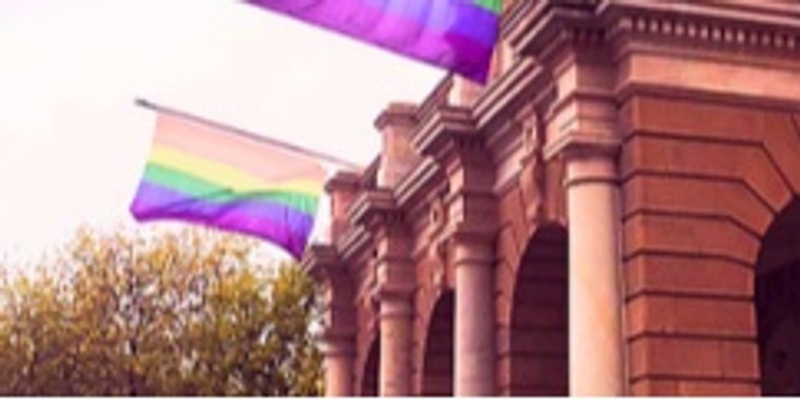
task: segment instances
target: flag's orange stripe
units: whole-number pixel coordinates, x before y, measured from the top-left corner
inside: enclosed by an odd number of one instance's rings
[[[286,179],[323,181],[325,174],[321,166],[312,160],[279,150],[275,146],[259,142],[247,137],[232,134],[204,124],[167,114],[158,114],[154,145],[173,149],[240,170],[245,173],[256,176],[267,181],[275,180],[280,181]]]

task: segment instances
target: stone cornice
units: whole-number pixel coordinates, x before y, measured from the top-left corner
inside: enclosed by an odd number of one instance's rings
[[[353,223],[364,226],[368,231],[373,231],[386,223],[392,223],[402,219],[401,212],[395,201],[394,196],[391,190],[382,188],[370,190],[363,192],[351,207],[349,218]]]
[[[351,218],[355,223],[365,227],[370,234],[374,257],[371,263],[376,270],[375,283],[372,289],[374,295],[378,299],[397,296],[405,298],[411,294],[415,287],[415,277],[411,255],[413,239],[409,236],[404,220],[404,213],[397,205],[392,191],[387,189],[379,189],[365,192],[354,204],[352,209]]]
[[[542,66],[531,58],[526,57],[518,60],[501,76],[486,89],[476,101],[473,112],[478,130],[486,130],[486,128],[502,122],[502,117],[515,113],[515,110],[525,107],[529,103],[539,103],[545,100],[550,90],[551,81]]]
[[[337,171],[325,184],[324,189],[328,194],[339,191],[349,191],[353,192],[359,189],[361,185],[361,174],[348,171]]]
[[[350,263],[368,251],[372,244],[369,233],[362,226],[356,226],[348,230],[336,244],[341,258],[347,262]]]
[[[709,46],[718,52],[723,51],[768,53],[776,55],[800,53],[800,14],[794,18],[750,11],[746,13],[739,10],[729,10],[724,5],[680,4],[669,8],[657,3],[635,4],[624,2],[611,2],[602,9],[600,17],[605,21],[607,28],[607,38],[611,41],[627,38],[680,42],[682,48],[686,48],[688,43],[693,43],[697,46]]]
[[[374,125],[379,131],[390,125],[401,125],[414,126],[418,122],[417,115],[418,108],[416,105],[409,103],[392,103],[380,113],[374,122]]]
[[[420,105],[417,111],[417,121],[426,121],[439,107],[448,105],[449,95],[454,85],[454,79],[451,73],[443,78]]]
[[[439,165],[432,158],[424,158],[398,185],[394,190],[397,205],[407,211],[421,201],[420,195],[426,194],[430,188],[438,183],[436,179],[439,175],[440,169]]]
[[[518,54],[525,55],[532,55],[540,59],[554,47],[559,46],[573,34],[572,28],[580,28],[580,32],[588,32],[596,27],[596,23],[593,17],[598,0],[580,0],[562,1],[544,0],[518,9],[514,18],[511,18],[504,30],[505,37]]]
[[[341,263],[338,252],[333,245],[321,244],[313,244],[306,251],[300,265],[311,277],[320,282],[328,279],[332,270],[337,268]]]
[[[637,30],[670,33],[674,34],[675,30],[662,30],[658,18],[677,20],[674,16],[680,16],[679,21],[686,22],[703,20],[707,22],[715,21],[731,23],[744,27],[756,27],[762,30],[772,28],[778,28],[785,31],[800,32],[800,4],[780,3],[776,1],[769,2],[765,0],[750,0],[706,1],[673,3],[654,0],[645,1],[639,0],[603,0],[597,9],[597,14],[608,20],[617,20],[624,16],[650,18],[648,23],[636,23]],[[723,39],[724,35],[716,38],[709,36],[710,39]]]
[[[367,189],[376,187],[377,183],[377,177],[381,162],[381,156],[379,153],[373,160],[364,170],[361,175],[361,187]]]
[[[800,54],[800,5],[784,4],[774,2],[735,0],[723,2],[667,2],[655,0],[627,0],[577,1],[541,1],[518,7],[509,16],[503,30],[504,36],[519,55],[532,55],[539,60],[547,60],[565,45],[583,44],[587,45],[617,42],[624,39],[644,38],[660,41],[674,41],[684,48],[690,43],[696,43],[688,48],[706,45],[718,52],[727,49],[732,53],[755,52],[777,56]]]
[[[412,144],[423,154],[429,156],[446,165],[457,155],[460,145],[482,140],[475,127],[470,108],[450,106],[441,106],[425,120],[421,122],[420,127],[412,140]]]

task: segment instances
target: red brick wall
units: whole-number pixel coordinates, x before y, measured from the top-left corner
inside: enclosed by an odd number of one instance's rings
[[[624,255],[631,390],[636,395],[753,395],[759,392],[758,354],[753,296],[754,269],[762,238],[775,216],[800,189],[800,136],[789,113],[756,108],[707,102],[636,96],[626,103],[622,111],[625,140],[621,161],[624,214]]]

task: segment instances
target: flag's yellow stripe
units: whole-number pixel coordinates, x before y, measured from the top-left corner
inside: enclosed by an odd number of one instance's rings
[[[274,176],[261,178],[227,165],[199,157],[170,148],[161,146],[154,146],[151,151],[148,162],[158,164],[196,176],[217,185],[227,187],[236,192],[249,192],[263,190],[291,191],[311,195],[319,195],[323,191],[319,182],[312,179],[302,179],[303,171],[287,171],[286,177]]]

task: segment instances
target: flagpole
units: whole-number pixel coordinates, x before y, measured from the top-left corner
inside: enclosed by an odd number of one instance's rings
[[[357,170],[363,168],[357,164],[322,152],[313,150],[271,137],[258,134],[239,128],[190,113],[154,103],[145,99],[136,98],[134,104],[157,112],[163,112],[181,117],[215,128],[220,129],[234,133],[252,140],[276,146],[300,155],[320,160],[343,167]]]

